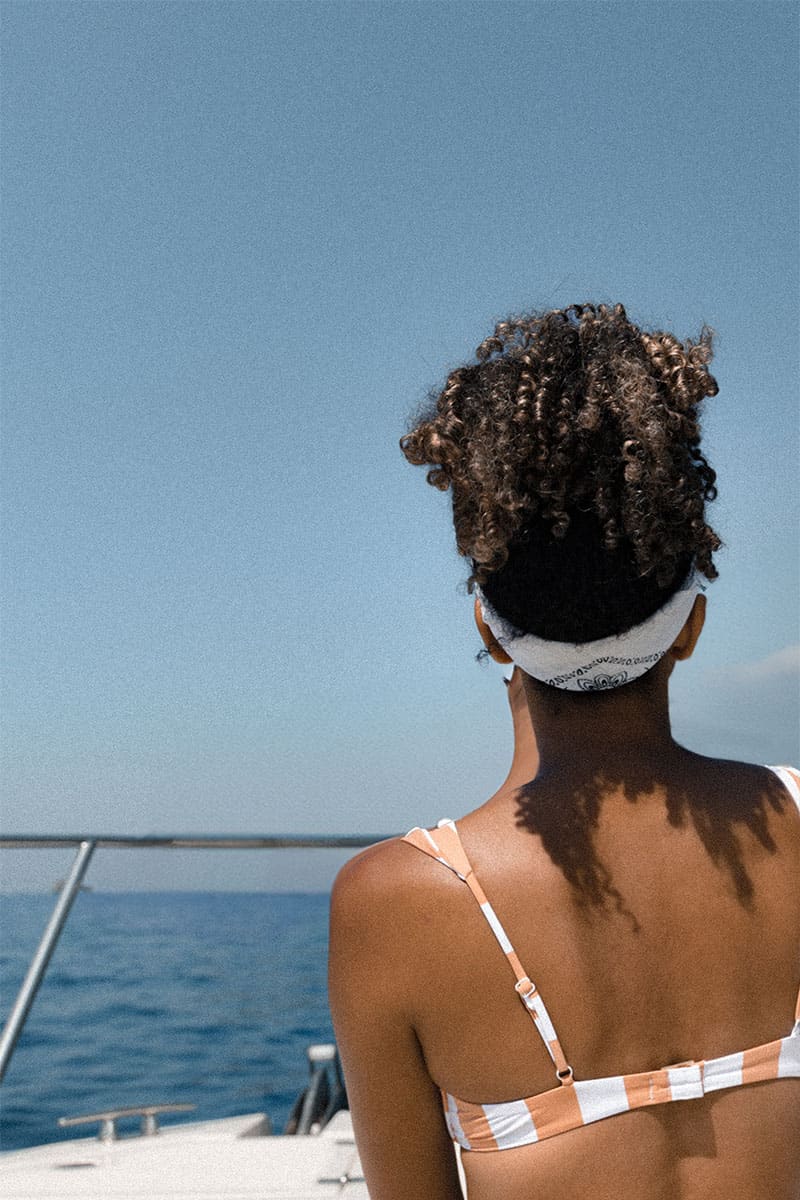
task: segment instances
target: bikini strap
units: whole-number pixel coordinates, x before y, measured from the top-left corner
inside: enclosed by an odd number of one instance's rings
[[[800,773],[797,769],[785,766],[769,766],[769,770],[775,773],[791,796],[800,812]],[[793,1031],[793,1036],[800,1036],[800,989],[797,998],[795,1013],[795,1025]]]
[[[794,768],[783,766],[770,766],[767,768],[777,775],[794,801],[800,811],[800,773]]]
[[[548,1012],[534,984],[526,973],[505,931],[474,874],[453,820],[441,820],[434,832],[419,828],[412,829],[403,839],[445,866],[467,885],[478,904],[491,930],[507,959],[516,978],[515,990],[531,1018],[555,1067],[559,1082],[564,1085],[573,1084],[572,1069],[567,1062]]]

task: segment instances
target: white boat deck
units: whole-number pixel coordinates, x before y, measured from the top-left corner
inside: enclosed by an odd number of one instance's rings
[[[162,1200],[312,1200],[341,1196],[346,1200],[368,1200],[348,1112],[337,1113],[321,1134],[308,1136],[259,1136],[265,1125],[262,1113],[204,1122],[188,1122],[164,1127],[156,1136],[123,1138],[105,1143],[96,1138],[69,1140],[0,1155],[0,1192],[5,1200],[128,1200],[133,1197]]]

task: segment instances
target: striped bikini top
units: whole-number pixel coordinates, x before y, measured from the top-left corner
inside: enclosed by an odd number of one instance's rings
[[[443,819],[433,832],[415,827],[403,839],[446,866],[468,886],[503,951],[516,978],[515,989],[532,1020],[553,1063],[558,1083],[555,1088],[531,1097],[499,1103],[470,1103],[442,1091],[447,1126],[453,1140],[466,1151],[496,1151],[529,1144],[630,1110],[673,1101],[694,1099],[715,1091],[778,1078],[800,1077],[800,992],[797,1001],[794,1027],[786,1038],[710,1060],[685,1062],[641,1073],[586,1080],[575,1080],[542,998],[524,968],[472,870],[453,821]],[[800,773],[786,767],[772,767],[791,795],[800,811]]]

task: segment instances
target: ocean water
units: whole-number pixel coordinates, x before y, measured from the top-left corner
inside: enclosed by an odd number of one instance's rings
[[[308,1076],[305,1049],[310,1042],[333,1040],[326,993],[328,894],[155,893],[83,893],[78,896],[0,1090],[0,1144],[5,1150],[96,1132],[94,1127],[59,1131],[56,1119],[116,1107],[153,1103],[192,1102],[198,1106],[189,1119],[205,1119],[248,1112],[267,1112],[279,1132]],[[0,896],[0,1004],[4,1021],[53,904],[53,896]]]

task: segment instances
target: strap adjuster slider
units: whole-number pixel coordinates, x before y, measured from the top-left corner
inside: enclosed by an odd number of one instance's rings
[[[527,1008],[534,1012],[534,1004],[537,993],[536,985],[526,976],[515,983],[515,990]]]

